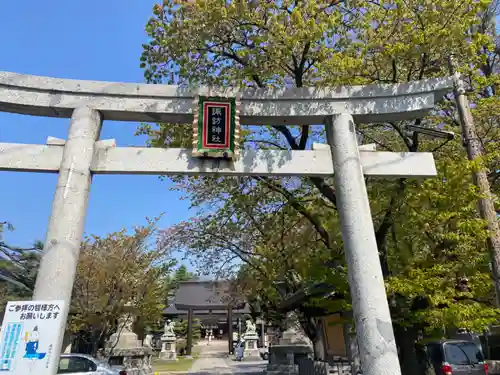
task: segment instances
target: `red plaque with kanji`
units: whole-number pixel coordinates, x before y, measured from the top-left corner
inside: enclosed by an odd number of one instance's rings
[[[231,159],[236,158],[238,153],[237,146],[239,139],[239,117],[238,102],[236,98],[198,96],[195,100],[193,132],[194,130],[193,143],[193,155],[201,157],[210,157]]]

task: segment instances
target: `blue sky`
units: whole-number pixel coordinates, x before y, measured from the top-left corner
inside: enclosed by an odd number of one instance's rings
[[[144,29],[155,0],[96,0],[74,1],[63,0],[21,1],[2,0],[0,16],[0,70],[29,74],[64,78],[132,82],[143,82],[143,76],[139,64],[141,46],[146,40]],[[162,228],[190,217],[188,210],[189,202],[180,200],[180,194],[169,191],[169,183],[160,181],[157,176],[94,176],[86,224],[86,233],[102,235],[127,227],[145,223],[145,216],[153,217],[163,212]],[[37,239],[44,240],[54,192],[57,175],[0,172],[1,189],[0,202],[0,221],[10,221],[16,230],[5,235],[9,243],[21,246],[27,246]],[[0,112],[0,142],[33,143],[44,144],[48,135],[66,139],[70,119],[60,119],[24,116]],[[118,146],[144,145],[144,138],[133,136],[137,123],[105,121],[100,139],[116,138]]]
[[[0,20],[0,70],[29,74],[78,79],[136,82],[143,82],[143,76],[139,64],[142,43],[146,41],[144,27],[150,15],[154,0],[96,0],[74,1],[63,0],[21,1],[4,0],[1,5]],[[188,218],[191,214],[187,211],[189,202],[180,200],[180,194],[169,191],[169,183],[160,181],[156,176],[96,176],[92,187],[85,232],[100,235],[146,222],[143,218],[165,213],[160,225],[164,227]],[[9,220],[17,230],[6,234],[7,242],[26,247],[37,239],[44,239],[52,202],[57,176],[40,174],[0,172],[1,193],[0,198],[0,221]],[[0,142],[36,143],[44,145],[47,135],[66,138],[69,123],[69,119],[60,119],[24,116],[0,112]],[[119,146],[144,145],[144,139],[133,136],[137,123],[105,121],[101,138],[115,138]]]

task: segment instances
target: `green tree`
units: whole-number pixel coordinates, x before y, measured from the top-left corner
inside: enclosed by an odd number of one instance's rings
[[[130,319],[136,319],[136,329],[161,321],[161,314],[164,307],[165,280],[175,262],[170,258],[166,249],[159,248],[151,249],[150,241],[155,232],[155,220],[148,220],[147,225],[136,227],[130,235],[125,229],[103,237],[93,236],[86,239],[82,245],[72,297],[70,327],[71,331],[79,334],[83,351],[95,354],[112,334],[124,328],[119,325],[119,319],[128,315]]]
[[[187,320],[181,320],[176,323],[174,330],[177,337],[176,350],[182,355],[184,354],[187,346],[188,323]],[[194,318],[192,328],[192,339],[194,344],[201,339],[201,324],[200,319]]]
[[[407,179],[392,181],[367,179],[378,246],[394,313],[417,305],[423,294],[425,303],[417,309],[410,309],[407,316],[395,319],[397,340],[401,350],[405,373],[411,374],[418,370],[409,359],[414,358],[413,337],[400,327],[402,321],[428,333],[444,325],[483,327],[495,319],[496,310],[491,309],[491,284],[486,282],[484,289],[474,280],[487,279],[485,233],[474,207],[477,195],[466,172],[474,168],[496,165],[497,142],[488,142],[490,135],[496,132],[498,120],[492,110],[496,106],[498,77],[498,51],[489,38],[487,24],[489,1],[456,0],[326,1],[319,0],[267,2],[257,1],[250,2],[205,0],[182,2],[168,0],[156,6],[146,28],[151,40],[145,45],[141,63],[148,82],[193,85],[199,84],[262,87],[333,86],[339,84],[397,83],[447,75],[447,58],[451,53],[460,57],[460,69],[469,76],[470,93],[486,148],[490,148],[487,160],[464,163],[464,154],[458,142],[446,145],[406,132],[406,122],[357,125],[365,141],[377,143],[378,147],[394,151],[434,151],[440,167],[440,194],[432,194],[432,183]],[[307,238],[314,253],[324,254],[302,261],[303,266],[286,275],[291,284],[297,275],[304,281],[334,278],[339,286],[346,285],[341,275],[343,253],[339,234],[335,192],[330,178],[273,179],[201,177],[189,180],[181,177],[173,179],[197,207],[208,208],[200,220],[184,226],[194,229],[199,242],[185,242],[181,247],[200,250],[208,230],[219,236],[218,231],[232,228],[231,242],[236,235],[245,240],[238,241],[232,254],[220,261],[215,256],[223,246],[215,239],[204,256],[212,255],[211,265],[234,264],[233,256],[261,267],[264,262],[273,270],[268,277],[279,277],[284,263],[276,265],[280,252],[265,235],[279,237],[284,227],[300,218],[308,223],[300,228],[310,232],[310,237],[304,236],[297,258],[304,259]],[[325,141],[321,126],[244,127],[243,147],[303,150],[310,147],[312,141]],[[139,132],[150,134],[150,144],[157,147],[191,146],[191,128],[158,124],[153,127],[144,125]],[[473,285],[469,297],[459,303],[471,305],[475,315],[454,313],[439,301],[455,302],[457,290],[450,286],[466,276]],[[415,122],[427,126],[456,126],[454,103],[449,99],[434,115]],[[430,265],[438,259],[447,262],[444,272],[439,272]],[[458,206],[446,196],[472,199]],[[268,216],[281,216],[286,225],[278,226]],[[474,259],[463,260],[475,242]],[[461,236],[458,243],[446,241],[455,234]],[[430,281],[447,287],[442,291],[431,286]],[[491,168],[493,180],[499,168]],[[404,278],[410,289],[401,288]],[[183,232],[183,228],[176,227],[167,236],[176,231]],[[326,258],[330,267],[320,266]],[[415,269],[422,273],[411,279]],[[256,240],[260,228],[266,229]],[[407,202],[414,204],[412,212]],[[426,207],[425,212],[414,207]]]
[[[31,298],[33,292],[43,244],[37,240],[31,248],[23,248],[10,245],[3,240],[3,234],[4,230],[14,230],[14,228],[9,222],[4,222],[0,224],[0,314],[3,316],[5,305],[10,300],[22,300]]]
[[[174,329],[176,335],[179,338],[187,339],[188,328],[188,324],[187,320],[181,320],[177,322],[176,323]],[[199,340],[201,337],[201,323],[199,319],[195,318],[193,320],[193,340]]]
[[[197,276],[193,273],[189,272],[185,265],[180,265],[174,272],[166,277],[166,285],[167,297],[166,302],[168,305],[168,300],[173,298],[178,288],[180,282],[192,280],[196,280]]]

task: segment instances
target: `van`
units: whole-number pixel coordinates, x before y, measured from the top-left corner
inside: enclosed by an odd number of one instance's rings
[[[433,368],[436,375],[488,375],[488,366],[485,360],[480,346],[472,341],[460,340],[442,340],[440,341],[425,343],[425,350],[428,362],[431,368]]]

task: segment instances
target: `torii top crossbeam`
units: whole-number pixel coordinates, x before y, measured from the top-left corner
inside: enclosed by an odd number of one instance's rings
[[[415,118],[420,117],[433,108],[436,102],[453,89],[453,77],[431,79],[401,84],[393,84],[324,88],[266,89],[245,89],[240,91],[230,88],[213,88],[203,87],[192,89],[168,85],[142,84],[72,80],[19,74],[7,72],[0,72],[0,111],[54,117],[71,117],[74,108],[88,106],[99,111],[105,120],[165,122],[170,123],[192,123],[193,98],[196,94],[215,96],[220,95],[233,96],[238,92],[241,96],[241,123],[253,125],[290,125],[323,124],[327,116],[339,113],[350,113],[357,122],[369,122]]]

